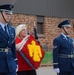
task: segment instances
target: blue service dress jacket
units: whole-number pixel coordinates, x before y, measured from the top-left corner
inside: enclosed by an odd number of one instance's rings
[[[62,71],[73,71],[74,69],[74,55],[73,57],[74,53],[73,41],[72,37],[71,39],[70,37],[68,41],[67,38],[66,38],[61,34],[60,36],[56,37],[53,41],[53,64],[54,68],[58,68]],[[72,57],[69,56],[72,55]]]
[[[8,28],[8,35],[6,35],[6,33],[2,28],[0,25],[0,73],[3,72],[11,72],[16,71],[17,65],[15,60],[16,58],[16,53],[15,48],[16,50],[15,45],[15,40],[14,42],[15,36],[15,29],[12,27],[8,25],[7,24]],[[9,52],[5,52],[1,50],[6,48],[10,49],[9,50]]]

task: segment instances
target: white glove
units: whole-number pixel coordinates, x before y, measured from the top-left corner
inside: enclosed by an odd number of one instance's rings
[[[54,70],[56,73],[60,73],[60,69],[58,68],[54,68]]]
[[[16,73],[18,70],[18,66],[17,64]]]

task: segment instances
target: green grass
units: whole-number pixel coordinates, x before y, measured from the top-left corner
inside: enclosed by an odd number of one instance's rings
[[[48,52],[45,52],[45,55],[41,63],[43,66],[43,64],[46,65],[52,65],[52,61],[53,63],[52,58],[52,51]]]

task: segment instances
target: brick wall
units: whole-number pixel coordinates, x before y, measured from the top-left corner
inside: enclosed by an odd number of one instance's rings
[[[49,49],[53,49],[52,48],[53,39],[60,34],[60,29],[57,27],[60,22],[66,19],[68,19],[70,18],[56,18],[48,17],[44,17],[44,21],[43,30],[43,34],[39,34],[39,36],[38,34],[40,42],[43,47],[46,43],[49,47]],[[28,27],[28,28],[32,34],[34,33],[33,30],[34,22],[38,23],[37,22],[37,17],[34,15],[28,15],[18,14],[14,14],[12,17],[12,23],[14,27],[15,27],[20,24],[23,23],[25,23]],[[71,31],[71,37],[74,38],[74,19],[70,19],[71,20],[72,27],[73,29]],[[37,24],[36,23],[36,25],[37,25]]]

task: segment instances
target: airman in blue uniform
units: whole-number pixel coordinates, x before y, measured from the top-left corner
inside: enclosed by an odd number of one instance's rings
[[[0,5],[0,75],[16,75],[17,61],[16,55],[16,51],[14,50],[16,50],[15,45],[15,30],[11,25],[10,27],[9,23],[11,19],[12,12],[12,8],[15,7],[11,4],[6,4],[4,5]]]
[[[74,75],[74,53],[73,40],[70,36],[71,31],[70,33],[71,28],[71,24],[70,20],[66,20],[62,22],[57,26],[60,28],[61,32],[61,34],[53,40],[53,59],[54,71],[59,75]]]

